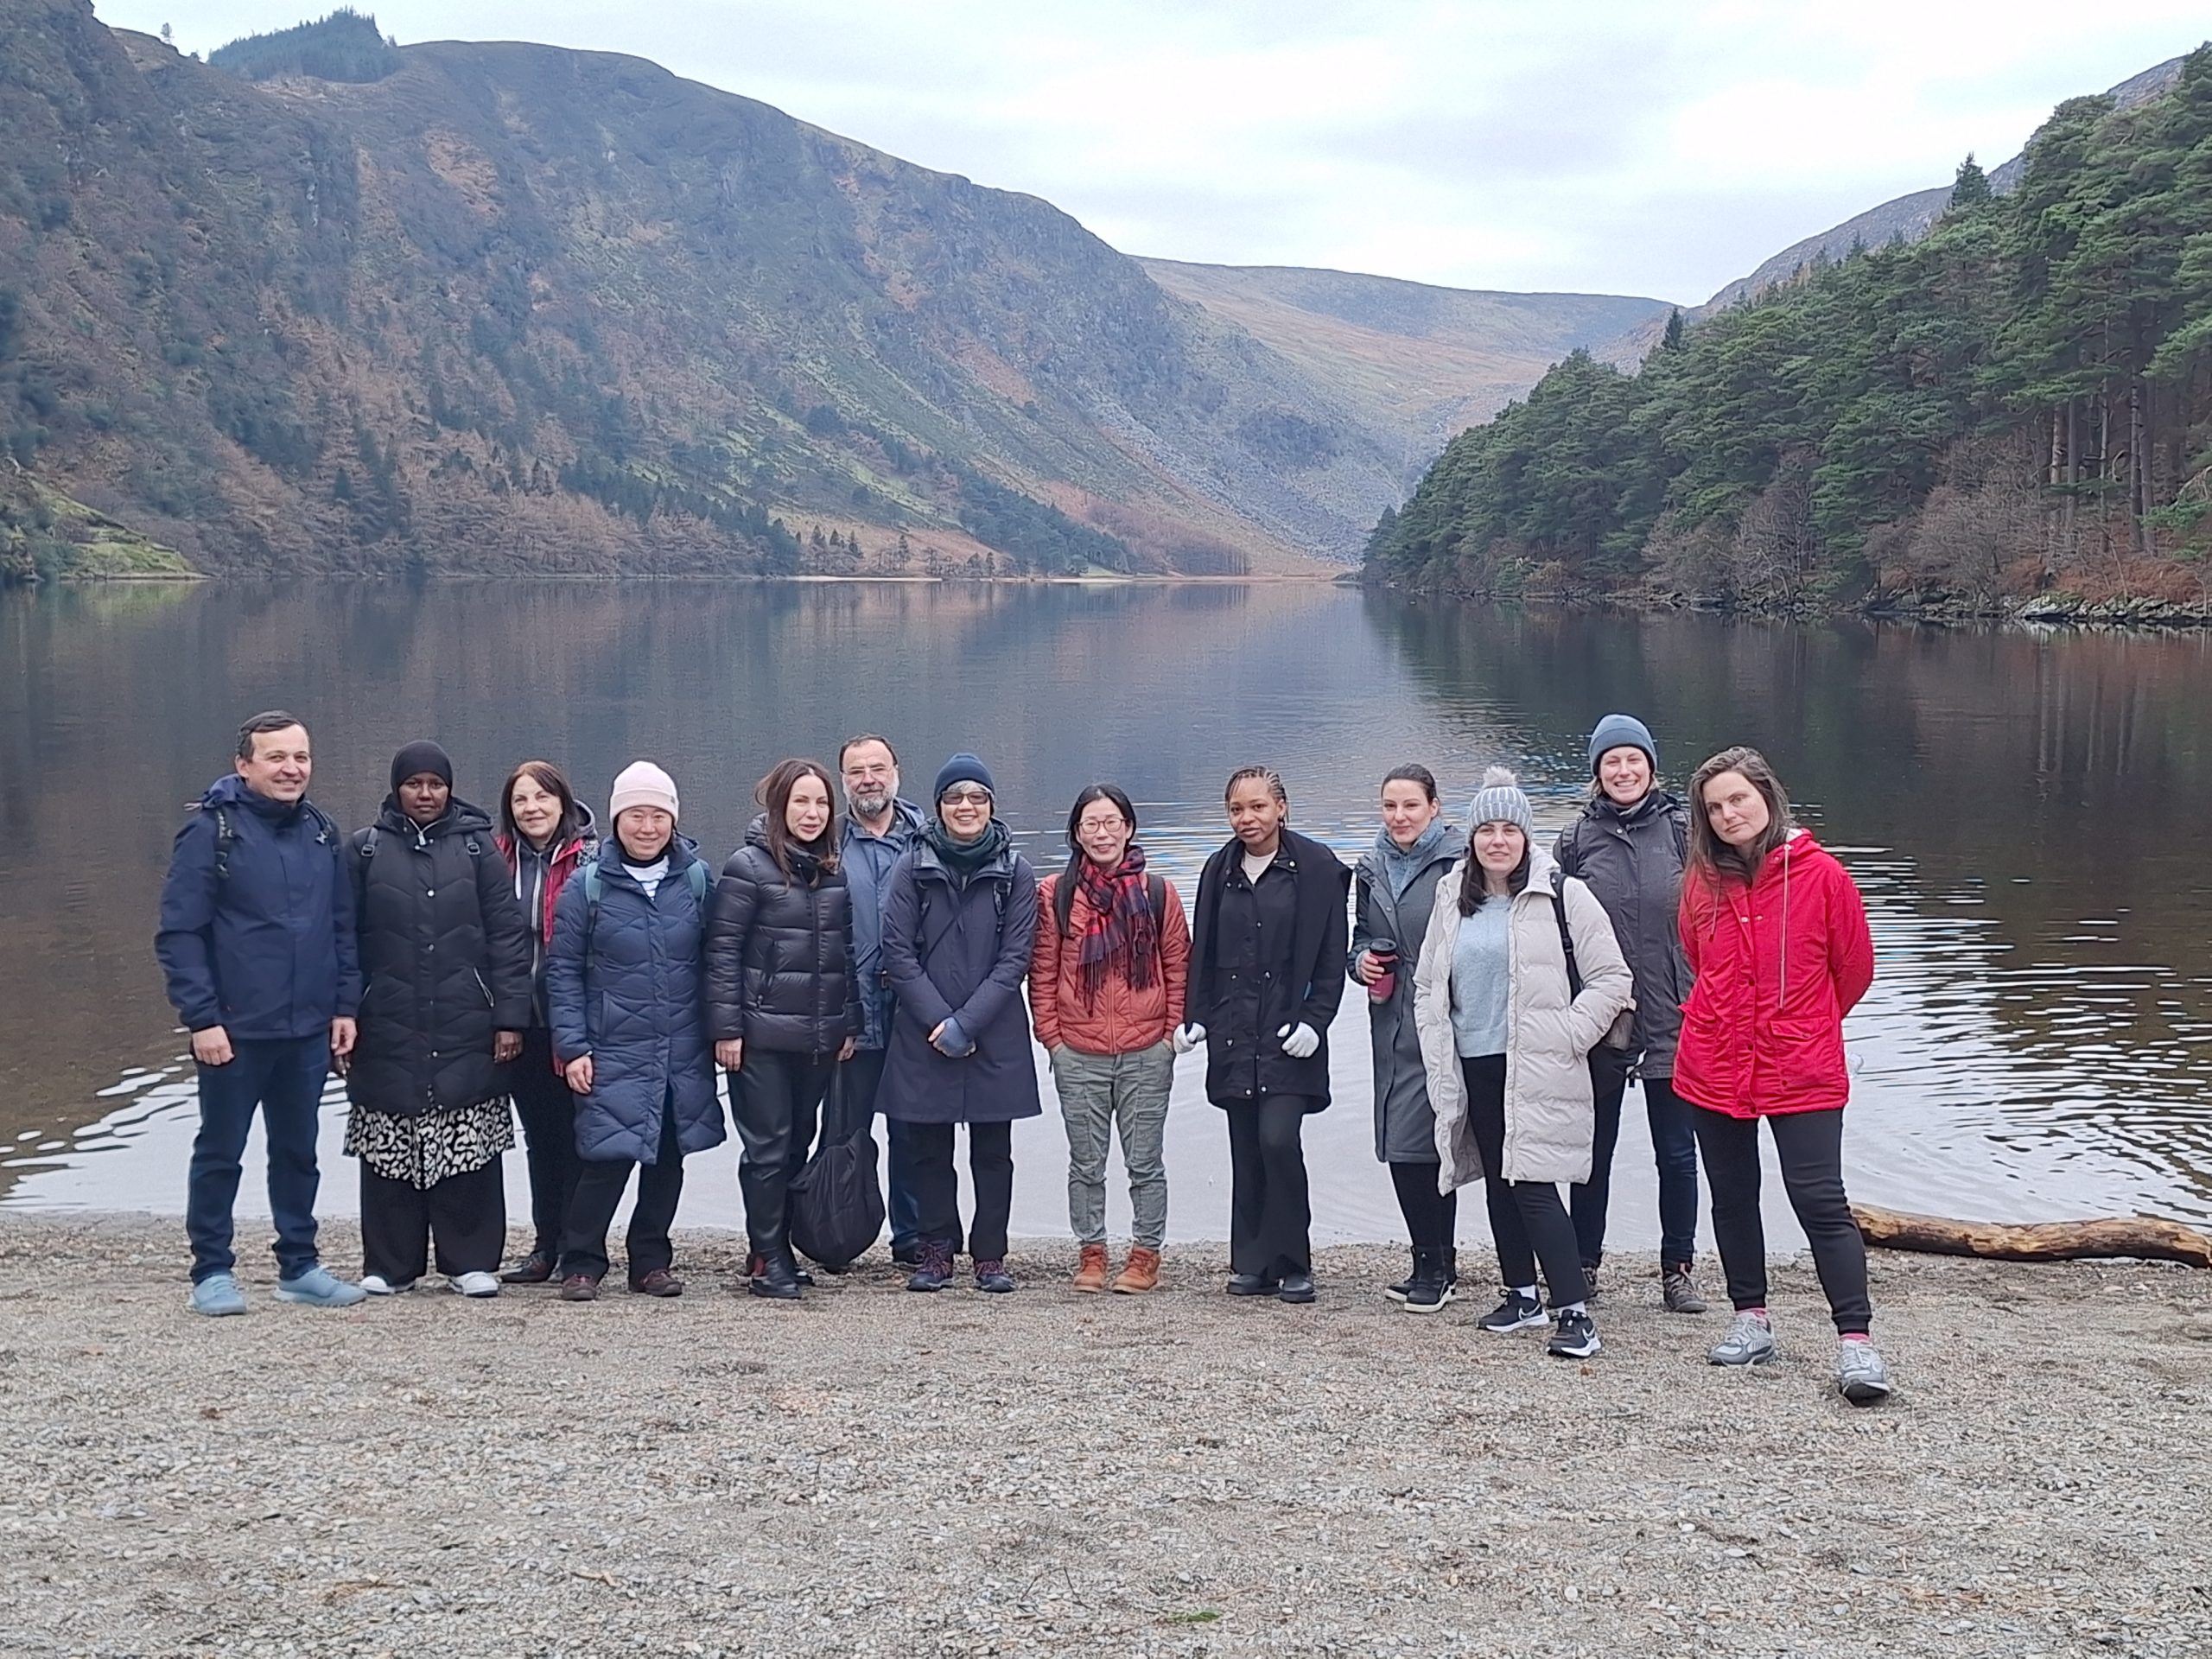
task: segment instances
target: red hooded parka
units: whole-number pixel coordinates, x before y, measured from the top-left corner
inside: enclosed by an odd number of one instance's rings
[[[1686,1008],[1673,1084],[1678,1095],[1696,1105],[1738,1117],[1842,1108],[1850,1093],[1841,1022],[1871,986],[1874,966],[1872,938],[1862,899],[1849,874],[1808,832],[1798,830],[1770,855],[1748,888],[1739,881],[1684,880],[1679,919],[1682,941],[1695,982]]]

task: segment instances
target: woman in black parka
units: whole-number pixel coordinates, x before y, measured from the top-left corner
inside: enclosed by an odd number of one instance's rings
[[[787,1208],[789,1184],[805,1162],[835,1066],[850,1055],[861,1023],[853,957],[851,904],[839,860],[830,773],[817,760],[786,760],[760,782],[755,798],[765,810],[723,867],[712,899],[705,949],[708,1015],[717,1061],[730,1071],[730,1103],[742,1146],[739,1175],[751,1249],[748,1273],[752,1294],[786,1300],[798,1298],[804,1282],[791,1253]]]
[[[401,749],[391,766],[391,791],[376,823],[353,837],[351,862],[364,986],[357,1045],[350,1058],[346,1152],[360,1159],[365,1288],[385,1295],[409,1289],[427,1268],[434,1240],[436,1268],[456,1290],[471,1296],[495,1295],[505,1225],[501,1154],[515,1143],[503,1075],[531,1020],[531,950],[527,923],[485,812],[453,797],[451,762],[438,744],[420,741]]]
[[[1234,838],[1207,860],[1198,885],[1185,1027],[1176,1035],[1178,1052],[1207,1042],[1207,1096],[1227,1114],[1232,1177],[1230,1294],[1311,1303],[1316,1295],[1311,1269],[1309,1200],[1301,1141],[1302,1118],[1330,1104],[1327,1032],[1342,997],[1349,932],[1345,898],[1351,873],[1326,846],[1287,830],[1287,794],[1277,773],[1249,766],[1231,776],[1224,797]]]

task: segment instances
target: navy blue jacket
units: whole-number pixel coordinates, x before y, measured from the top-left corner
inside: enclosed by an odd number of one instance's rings
[[[1009,848],[961,887],[925,839],[918,836],[893,869],[887,891],[882,947],[885,964],[898,1000],[875,1108],[891,1118],[928,1123],[1004,1122],[1036,1116],[1042,1110],[1022,985],[1032,957],[1038,918],[1037,881],[1028,861]],[[928,1033],[954,1014],[975,1047],[963,1058],[949,1058],[928,1044]]]
[[[257,796],[233,772],[212,785],[177,834],[162,893],[156,946],[170,1001],[184,1026],[194,1032],[221,1025],[232,1040],[289,1040],[327,1034],[332,1020],[357,1014],[360,995],[352,885],[344,866],[341,835],[330,819],[306,801],[288,806]]]
[[[583,869],[560,892],[545,968],[553,1047],[563,1065],[588,1054],[594,1059],[594,1089],[575,1097],[575,1141],[579,1157],[595,1161],[657,1162],[664,1099],[672,1092],[680,1150],[684,1155],[710,1148],[727,1137],[715,1080],[705,1009],[703,962],[708,904],[695,894],[686,868],[698,863],[695,842],[677,836],[669,849],[669,868],[652,898],[624,867],[620,842],[610,836],[596,854],[601,891],[596,918],[591,914]]]

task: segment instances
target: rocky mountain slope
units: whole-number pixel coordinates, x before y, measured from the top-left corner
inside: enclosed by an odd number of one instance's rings
[[[524,45],[409,45],[349,81],[293,73],[251,82],[96,22],[87,0],[13,0],[0,16],[0,441],[53,496],[80,503],[208,570],[1298,570],[1345,559],[1451,422],[1496,406],[1573,344],[1595,343],[1648,302],[1468,295],[1325,274],[1147,270],[1046,202],[923,168],[635,59]],[[1441,319],[1423,334],[1411,295]]]

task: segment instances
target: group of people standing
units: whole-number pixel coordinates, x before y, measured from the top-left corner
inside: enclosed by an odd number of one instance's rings
[[[1434,776],[1406,765],[1382,782],[1380,834],[1355,870],[1289,824],[1289,792],[1272,770],[1242,768],[1224,791],[1230,837],[1203,866],[1189,918],[1173,884],[1149,870],[1128,794],[1098,783],[1070,809],[1066,866],[1039,880],[1001,820],[989,767],[963,753],[938,770],[926,812],[902,798],[896,753],[880,736],[849,741],[836,765],[786,760],[759,785],[760,815],[715,877],[680,827],[676,782],[645,760],[616,778],[605,836],[556,766],[524,762],[489,814],[457,798],[446,752],[425,741],[399,750],[378,821],[347,837],[308,801],[311,747],[299,720],[275,711],[246,722],[233,766],[179,831],[156,944],[200,1070],[202,1112],[188,1205],[195,1309],[242,1313],[230,1227],[247,1127],[264,1115],[282,1299],[334,1306],[410,1289],[432,1267],[465,1296],[555,1280],[567,1300],[597,1297],[620,1196],[637,1178],[624,1267],[633,1293],[680,1295],[670,1235],[689,1157],[726,1138],[715,1069],[727,1072],[755,1296],[791,1300],[813,1282],[791,1246],[791,1188],[819,1135],[887,1122],[892,1249],[915,1292],[944,1289],[965,1253],[979,1290],[1007,1293],[1014,1122],[1043,1109],[1030,1039],[1045,1047],[1067,1134],[1076,1291],[1141,1294],[1158,1287],[1166,1214],[1164,1131],[1176,1057],[1205,1047],[1206,1095],[1225,1115],[1231,1173],[1230,1293],[1300,1304],[1315,1299],[1302,1123],[1331,1103],[1327,1036],[1349,980],[1370,998],[1376,1143],[1406,1217],[1413,1270],[1387,1292],[1412,1313],[1436,1313],[1457,1296],[1456,1189],[1482,1180],[1503,1291],[1485,1330],[1549,1329],[1551,1354],[1592,1356],[1611,1164],[1627,1084],[1643,1088],[1658,1169],[1664,1306],[1703,1313],[1692,1271],[1700,1150],[1735,1320],[1710,1357],[1726,1365],[1770,1359],[1757,1122],[1767,1118],[1840,1332],[1839,1385],[1855,1402],[1887,1393],[1840,1171],[1841,1020],[1872,979],[1866,913],[1847,874],[1793,821],[1778,780],[1754,751],[1729,749],[1698,769],[1687,805],[1659,785],[1657,747],[1641,721],[1609,715],[1592,735],[1590,803],[1548,852],[1536,844],[1530,802],[1509,772],[1485,775],[1464,830],[1447,824]],[[315,1254],[315,1107],[331,1064],[346,1074],[346,1151],[360,1160],[364,1274],[353,1285],[325,1271]],[[505,1274],[501,1154],[513,1145],[513,1102],[531,1170],[533,1247]],[[1128,1176],[1135,1238],[1117,1271],[1108,1253],[1105,1172],[1116,1137]],[[975,1198],[963,1223],[954,1157],[963,1125]]]

